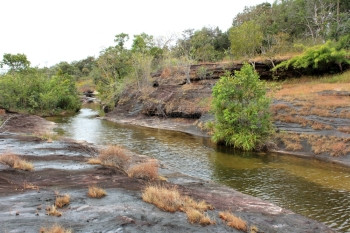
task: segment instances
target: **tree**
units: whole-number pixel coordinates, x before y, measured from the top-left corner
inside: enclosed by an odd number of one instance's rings
[[[96,66],[93,71],[94,80],[97,85],[97,89],[101,100],[103,105],[113,108],[115,104],[118,100],[120,94],[122,90],[123,80],[126,76],[130,74],[132,70],[132,56],[131,52],[123,47],[128,38],[127,34],[122,33],[117,35],[115,41],[117,43],[114,47],[110,47],[102,51],[101,52],[99,57],[96,61]]]
[[[228,145],[245,150],[252,150],[264,142],[273,131],[272,123],[269,110],[270,100],[266,95],[267,88],[263,82],[259,80],[259,76],[250,64],[244,64],[240,71],[236,71],[234,76],[227,75],[220,78],[220,79],[213,88],[213,98],[212,107],[215,114],[215,118],[214,133],[212,139],[218,143],[222,142]]]
[[[183,38],[179,39],[174,49],[173,48],[174,54],[178,57],[189,57],[196,61],[215,61],[219,60],[223,58],[230,45],[228,38],[228,34],[225,32],[224,34],[218,27],[214,28],[204,27],[200,30],[196,30],[190,29],[183,31]]]
[[[30,65],[30,60],[29,62],[25,54],[15,54],[5,53],[3,56],[3,60],[1,64],[1,68],[3,65],[7,65],[10,69],[10,71],[19,71],[27,69]]]
[[[249,21],[244,23],[241,25],[236,27],[232,27],[229,32],[229,38],[231,42],[231,52],[234,56],[239,57],[250,57],[255,55],[261,48],[263,38],[263,34],[259,25],[253,21]]]

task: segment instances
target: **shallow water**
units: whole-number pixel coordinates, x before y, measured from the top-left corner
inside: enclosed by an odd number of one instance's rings
[[[350,169],[314,160],[308,160],[284,155],[248,153],[237,152],[226,148],[217,147],[211,143],[210,139],[172,131],[154,129],[125,125],[121,125],[95,118],[97,112],[91,109],[84,108],[77,115],[70,117],[48,118],[59,124],[59,131],[76,140],[83,140],[100,145],[109,144],[118,144],[138,153],[144,154],[161,160],[163,164],[173,169],[192,176],[213,180],[231,187],[244,193],[264,199],[303,215],[322,222],[335,229],[345,232],[350,232]]]

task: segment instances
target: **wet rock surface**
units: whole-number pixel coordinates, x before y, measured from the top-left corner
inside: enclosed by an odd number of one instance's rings
[[[125,173],[115,168],[96,165],[89,165],[85,163],[87,159],[96,155],[97,151],[92,144],[80,143],[68,140],[49,143],[32,136],[22,136],[12,133],[0,133],[0,154],[9,150],[32,162],[38,168],[31,172],[15,170],[1,165],[0,170],[0,232],[38,232],[41,227],[48,227],[57,223],[76,232],[240,232],[226,226],[218,217],[218,211],[229,210],[247,221],[249,225],[255,225],[259,228],[259,232],[335,232],[324,225],[313,220],[306,218],[262,200],[241,193],[229,188],[210,182],[173,172],[165,168],[160,169],[161,175],[167,178],[169,182],[161,181],[153,181],[159,184],[176,185],[182,194],[188,195],[197,200],[204,200],[214,206],[214,210],[208,211],[208,215],[216,220],[216,225],[204,226],[189,224],[183,212],[169,213],[160,210],[154,206],[142,201],[141,192],[150,183],[143,180],[128,178]],[[63,194],[68,193],[71,197],[70,205],[58,210],[62,212],[62,217],[47,216],[45,208],[54,204],[56,192]],[[91,199],[86,196],[88,185],[96,184],[107,190],[107,197],[100,199]]]

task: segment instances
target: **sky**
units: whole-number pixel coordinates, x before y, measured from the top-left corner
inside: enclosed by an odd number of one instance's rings
[[[112,0],[0,0],[0,20],[1,24],[0,45],[0,61],[4,53],[24,53],[33,66],[41,67],[54,65],[62,61],[70,62],[83,59],[89,56],[98,56],[100,51],[114,44],[114,36],[123,32],[129,34],[132,40],[132,36],[143,32],[158,37],[180,36],[182,31],[192,28],[197,29],[204,27],[218,27],[225,32],[231,25],[233,19],[237,13],[242,12],[245,6],[253,6],[260,3],[274,1],[268,0],[175,0],[126,0],[122,1]]]

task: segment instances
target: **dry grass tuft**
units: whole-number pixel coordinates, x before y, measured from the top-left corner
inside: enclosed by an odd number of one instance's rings
[[[61,208],[67,205],[69,205],[70,201],[70,196],[69,194],[65,194],[63,195],[58,195],[56,196],[55,205],[56,207]]]
[[[219,213],[219,217],[224,221],[226,222],[227,226],[234,228],[238,230],[247,231],[247,223],[243,220],[241,218],[237,217],[228,211],[224,211],[226,212],[221,212]]]
[[[317,130],[321,130],[325,129],[329,130],[332,129],[332,126],[318,122],[314,121],[312,125],[311,124],[312,129]]]
[[[145,162],[147,163],[142,163],[132,166],[127,172],[129,177],[130,177],[147,180],[154,180],[158,178],[158,165],[154,162]]]
[[[281,133],[276,136],[282,141],[286,148],[286,150],[296,151],[304,149],[301,143],[301,140],[300,135],[291,133]]]
[[[250,233],[258,233],[259,231],[257,226],[254,225],[250,227]]]
[[[90,198],[101,198],[107,195],[107,192],[103,189],[96,186],[90,186],[88,189],[88,193],[87,193]]]
[[[59,225],[56,224],[54,225],[50,228],[46,228],[42,227],[40,228],[39,233],[72,233],[72,230],[70,229],[66,229]]]
[[[165,211],[171,212],[175,212],[179,210],[182,206],[182,198],[179,192],[176,188],[167,188],[159,186],[149,186],[143,191],[142,195],[142,199],[146,202],[156,205],[159,208]]]
[[[55,216],[58,217],[62,216],[62,213],[59,211],[57,209],[55,205],[51,205],[53,206],[50,206],[46,208],[47,214],[47,215],[51,216]]]
[[[39,186],[35,185],[31,183],[29,183],[26,181],[24,182],[23,183],[23,189],[26,189],[39,190]]]
[[[7,153],[0,156],[0,163],[4,164],[13,168],[16,169],[27,171],[32,171],[34,168],[33,164],[22,159],[17,156],[17,155],[9,153]]]
[[[112,146],[109,146],[105,149],[101,150],[100,154],[99,154],[98,158],[101,162],[102,165],[111,166],[120,168],[124,168],[130,159],[130,156],[126,154],[128,153],[122,147],[114,145],[110,145]]]
[[[171,212],[181,211],[186,213],[189,222],[193,224],[198,223],[204,226],[207,225],[215,224],[215,221],[211,220],[209,216],[203,213],[209,209],[213,209],[213,207],[204,201],[197,202],[191,198],[187,196],[182,196],[179,192],[176,187],[169,188],[158,186],[149,186],[142,192],[142,197],[144,201],[153,204],[162,210],[166,211]]]
[[[101,164],[101,163],[100,159],[96,158],[90,158],[87,162],[88,164],[97,165]]]
[[[331,148],[331,155],[334,156],[338,156],[345,155],[350,151],[347,149],[347,145],[343,142],[339,142],[334,144],[333,144]]]
[[[54,141],[54,140],[58,140],[60,137],[60,136],[54,133],[46,132],[39,132],[34,134],[36,135],[34,136],[41,138],[39,139],[45,140],[50,143]]]
[[[350,134],[350,126],[346,126],[338,128],[338,131],[345,133]]]
[[[272,105],[271,107],[271,111],[275,114],[276,114],[280,111],[282,110],[286,111],[291,109],[290,108],[287,104],[281,103],[280,103],[278,104]]]
[[[208,209],[212,210],[214,208],[209,204],[207,203],[203,200],[202,200],[198,202],[187,196],[184,196],[183,199],[184,204],[185,208],[188,207],[193,208],[197,210],[203,211],[210,210]]]
[[[197,210],[193,208],[189,208],[185,210],[185,212],[187,216],[188,221],[193,224],[198,223],[203,226],[216,224],[217,223],[213,220],[211,220],[209,216],[205,214],[201,211]]]

